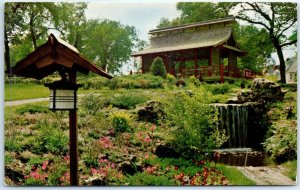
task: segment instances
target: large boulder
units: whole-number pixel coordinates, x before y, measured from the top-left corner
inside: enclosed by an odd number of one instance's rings
[[[240,93],[237,98],[239,103],[252,102],[257,102],[261,103],[270,102],[274,102],[278,100],[282,100],[284,96],[284,92],[278,84],[274,82],[264,78],[255,78],[250,89],[250,90]]]
[[[143,106],[139,107],[137,111],[138,113],[138,120],[150,122],[155,123],[164,115],[163,109],[163,105],[161,102],[152,100],[154,101],[149,101]]]

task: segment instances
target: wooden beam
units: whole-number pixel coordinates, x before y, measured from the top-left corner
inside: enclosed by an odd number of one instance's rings
[[[26,57],[16,64],[16,65],[13,69],[13,73],[16,74],[20,71],[32,64],[39,61],[39,59],[41,59],[49,54],[51,54],[52,49],[51,48],[47,42],[46,44],[45,44],[41,46],[35,51],[31,53]]]
[[[40,69],[47,66],[52,64],[54,61],[54,60],[51,55],[52,54],[50,54],[46,56],[40,60],[38,60],[35,64],[38,69]]]
[[[194,52],[194,75],[197,79],[197,71],[198,67],[197,60],[197,50],[195,47]]]
[[[209,61],[209,67],[210,65],[209,70],[209,76],[212,76],[212,59],[213,57],[212,52],[213,54],[212,49],[212,48],[211,46],[209,50],[210,54]]]
[[[57,56],[55,60],[54,61],[58,64],[59,64],[68,68],[72,68],[74,63],[72,60],[68,59],[62,55],[58,54],[57,55]]]

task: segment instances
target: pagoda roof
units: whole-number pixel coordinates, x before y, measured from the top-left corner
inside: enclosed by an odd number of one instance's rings
[[[233,44],[225,44],[232,36],[232,28],[231,24],[235,22],[234,18],[230,17],[230,18],[219,19],[196,23],[189,24],[178,26],[152,30],[148,33],[153,35],[150,40],[150,44],[149,48],[133,53],[132,56],[137,56],[156,53],[177,51],[197,48],[212,47],[216,47],[220,45],[224,44],[226,48],[239,53],[244,53],[238,46],[236,42]]]
[[[38,79],[41,79],[53,73],[53,72],[62,70],[67,71],[78,71],[87,74],[91,71],[104,77],[111,79],[113,77],[99,68],[82,56],[76,48],[68,43],[52,34],[50,34],[48,38],[47,42],[38,47],[36,50],[29,54],[23,59],[16,64],[12,69],[12,73],[16,75]]]

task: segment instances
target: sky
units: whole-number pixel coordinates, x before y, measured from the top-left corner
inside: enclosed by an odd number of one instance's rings
[[[150,29],[155,29],[157,25],[162,17],[170,18],[174,18],[180,16],[180,13],[176,9],[176,1],[163,2],[159,3],[160,2],[147,2],[143,1],[137,2],[132,2],[128,1],[123,3],[117,2],[113,3],[107,2],[93,2],[89,3],[86,12],[86,16],[88,19],[93,18],[104,18],[112,20],[119,21],[123,24],[126,25],[134,26],[137,30],[139,37],[143,40],[148,41],[148,36],[147,34]]]

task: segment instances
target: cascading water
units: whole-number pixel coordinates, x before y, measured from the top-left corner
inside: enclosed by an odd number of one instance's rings
[[[248,131],[247,127],[248,119],[248,108],[246,105],[240,104],[214,104],[214,106],[218,109],[219,113],[219,119],[218,128],[221,130],[225,130],[228,137],[228,141],[225,143],[223,147],[230,148],[236,148],[247,147],[247,143]]]

